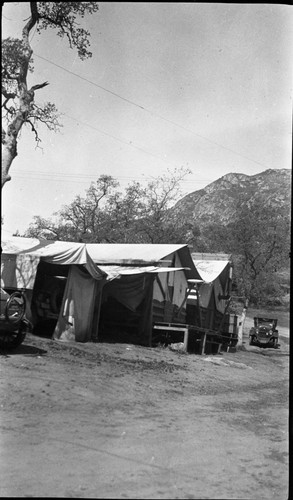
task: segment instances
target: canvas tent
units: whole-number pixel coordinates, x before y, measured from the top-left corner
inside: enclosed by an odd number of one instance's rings
[[[200,279],[187,245],[151,244],[85,244],[14,237],[9,237],[2,240],[1,271],[2,287],[7,288],[25,288],[33,319],[36,325],[43,328],[42,317],[46,322],[55,317],[53,338],[63,340],[68,339],[82,342],[109,339],[109,334],[118,330],[132,335],[132,342],[150,346],[152,331],[152,326],[155,321],[185,322],[188,280]]]
[[[88,253],[101,270],[107,274],[107,279],[103,286],[99,301],[100,305],[100,319],[96,310],[96,339],[109,339],[109,335],[117,330],[125,332],[135,343],[147,345],[151,343],[152,326],[155,321],[171,321],[184,322],[186,318],[186,293],[188,286],[188,279],[200,278],[194,265],[187,245],[157,244],[87,244]]]
[[[199,274],[204,282],[198,286],[198,290],[189,294],[187,302],[188,318],[189,322],[194,322],[200,326],[216,330],[220,325],[227,308],[231,290],[232,276],[232,267],[231,256],[226,254],[205,254],[191,253],[193,262]]]
[[[5,289],[25,289],[27,298],[29,319],[35,324],[40,318],[36,313],[34,297],[42,296],[45,303],[44,295],[48,292],[47,288],[49,283],[56,287],[57,279],[64,278],[64,288],[62,292],[61,302],[56,319],[55,338],[61,338],[69,329],[74,339],[83,342],[91,340],[95,295],[105,279],[105,275],[92,260],[87,251],[85,244],[8,236],[2,236],[1,247],[1,287]],[[51,312],[50,306],[44,303],[41,311],[46,311],[45,306]],[[50,316],[43,315],[47,320]]]

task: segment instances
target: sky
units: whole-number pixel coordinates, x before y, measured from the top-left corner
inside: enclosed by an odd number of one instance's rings
[[[99,2],[99,11],[80,22],[90,33],[92,58],[82,62],[73,49],[51,29],[39,35],[33,29],[30,38],[34,54],[34,73],[28,75],[29,86],[48,81],[48,86],[36,92],[36,103],[54,102],[61,114],[62,129],[56,133],[47,131],[45,127],[38,129],[42,143],[38,149],[30,128],[23,129],[18,144],[18,155],[11,167],[11,181],[5,184],[2,193],[3,230],[13,234],[16,230],[22,234],[37,215],[48,218],[79,195],[84,196],[91,183],[104,174],[113,176],[120,183],[121,191],[134,180],[144,184],[179,167],[188,168],[191,172],[181,183],[182,196],[205,187],[230,172],[254,175],[269,169],[292,169],[292,137],[293,13],[292,6],[284,4],[259,4],[159,2]],[[29,2],[6,2],[2,9],[2,37],[20,37],[24,22],[29,16]]]

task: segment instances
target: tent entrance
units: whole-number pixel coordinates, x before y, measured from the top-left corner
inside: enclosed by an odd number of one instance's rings
[[[130,342],[135,343],[137,340],[139,329],[140,318],[142,313],[142,304],[134,311],[130,310],[115,298],[110,296],[105,302],[102,302],[100,314],[99,341],[112,342]]]
[[[101,304],[98,334],[98,341],[105,342],[109,342],[130,343],[144,345],[149,345],[151,336],[152,322],[152,307],[154,275],[146,274],[140,274],[138,275],[127,275],[111,281],[104,286]]]
[[[36,277],[32,297],[31,306],[32,320],[34,327],[34,333],[42,336],[51,337],[56,326],[61,307],[63,297],[67,278],[70,266],[65,265],[53,264],[40,261],[38,265]]]

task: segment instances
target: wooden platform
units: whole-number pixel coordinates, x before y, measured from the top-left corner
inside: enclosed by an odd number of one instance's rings
[[[156,322],[153,326],[153,330],[157,331],[159,330],[167,332],[182,332],[183,336],[183,348],[186,352],[202,354],[209,354],[208,348],[214,346],[216,351],[215,354],[219,353],[221,348],[222,342],[220,342],[221,336],[216,332],[212,330],[191,325],[185,324],[181,324],[162,322],[158,323]]]

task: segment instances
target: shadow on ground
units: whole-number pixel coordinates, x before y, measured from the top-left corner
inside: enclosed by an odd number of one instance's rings
[[[28,355],[41,356],[46,354],[47,352],[46,350],[34,347],[35,346],[25,345],[21,345],[16,348],[12,350],[5,350],[3,348],[0,352],[0,355],[12,356],[19,355]]]

